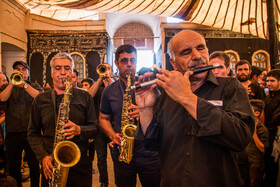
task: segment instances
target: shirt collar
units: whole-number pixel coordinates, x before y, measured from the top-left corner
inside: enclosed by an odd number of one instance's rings
[[[216,77],[210,69],[209,71],[206,78],[205,82],[209,82],[214,84],[218,86],[219,84]]]
[[[275,95],[280,95],[280,89],[276,91],[271,91],[273,92],[269,91],[269,95],[272,97],[277,96]]]

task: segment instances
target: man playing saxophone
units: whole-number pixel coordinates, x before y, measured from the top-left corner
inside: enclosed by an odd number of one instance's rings
[[[36,97],[32,106],[30,123],[28,129],[28,140],[37,158],[42,165],[43,175],[41,181],[41,187],[49,186],[48,182],[52,178],[53,174],[54,162],[52,154],[53,152],[53,146],[55,135],[56,123],[61,101],[65,93],[65,86],[64,82],[72,80],[74,62],[70,55],[66,53],[57,53],[52,59],[50,63],[51,69],[51,75],[53,79],[53,85],[54,89],[46,91]],[[90,158],[86,155],[88,139],[93,138],[98,134],[98,122],[95,114],[93,101],[89,93],[80,89],[72,88],[71,91],[69,109],[70,107],[69,116],[69,121],[64,125],[61,133],[65,136],[67,140],[73,141],[79,147],[81,154],[80,161],[74,166],[70,168],[67,181],[67,186],[75,186],[92,187],[92,180],[91,169],[92,163]]]
[[[158,153],[153,151],[146,150],[143,143],[144,141],[138,136],[138,132],[136,129],[134,140],[134,147],[132,151],[132,159],[128,165],[126,162],[119,161],[121,141],[123,137],[121,137],[121,130],[123,121],[123,116],[128,116],[128,118],[137,118],[139,115],[138,108],[135,104],[135,96],[133,91],[131,95],[132,104],[126,108],[128,112],[122,113],[124,100],[123,98],[126,92],[127,82],[127,75],[130,74],[131,84],[133,84],[135,80],[135,75],[137,60],[137,51],[132,45],[122,45],[117,50],[115,56],[116,56],[115,63],[119,71],[119,80],[105,87],[102,95],[99,119],[100,127],[111,140],[111,153],[114,165],[115,181],[116,186],[121,187],[131,187],[136,186],[136,175],[138,174],[143,187],[156,187],[160,185],[160,169]],[[110,121],[110,115],[113,114],[114,122],[113,128]],[[135,111],[130,111],[132,109]]]

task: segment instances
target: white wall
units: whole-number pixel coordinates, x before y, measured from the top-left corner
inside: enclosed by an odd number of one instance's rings
[[[13,71],[13,70],[12,66],[14,62],[18,60],[22,60],[22,61],[26,62],[26,56],[24,51],[7,51],[2,53],[2,60],[3,64],[6,68],[6,72],[8,77],[10,77]]]
[[[0,71],[2,71],[2,63],[10,75],[12,64],[15,59],[22,60],[26,61],[27,41],[27,36],[25,28],[25,13],[27,10],[23,7],[16,1],[12,0],[8,1],[9,0],[0,0],[0,57]],[[8,46],[4,44],[9,44]]]

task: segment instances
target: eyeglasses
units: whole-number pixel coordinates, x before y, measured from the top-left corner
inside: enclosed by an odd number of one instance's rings
[[[135,65],[137,62],[135,58],[129,58],[131,59],[126,58],[122,58],[120,61],[121,63],[126,65],[126,63],[127,65],[129,60],[131,64]]]

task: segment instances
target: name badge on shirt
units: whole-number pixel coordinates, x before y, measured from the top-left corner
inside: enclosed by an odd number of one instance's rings
[[[207,101],[216,106],[223,106],[223,101],[221,100],[207,100]]]

